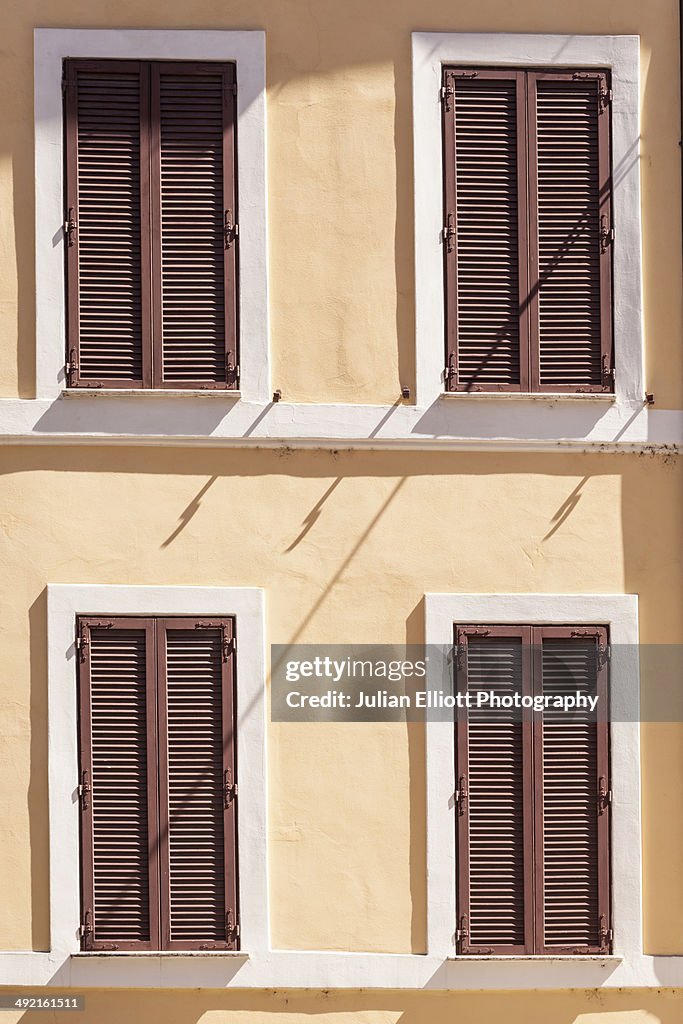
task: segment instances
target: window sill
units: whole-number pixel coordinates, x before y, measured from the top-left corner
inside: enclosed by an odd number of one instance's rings
[[[553,403],[560,402],[597,402],[611,404],[615,403],[617,399],[615,393],[603,393],[599,392],[585,393],[553,393],[549,392],[537,393],[505,392],[442,392],[440,398],[448,400],[464,400],[489,401],[494,400]]]
[[[241,391],[231,389],[186,389],[182,390],[142,388],[138,389],[115,389],[82,387],[84,388],[63,388],[61,394],[65,398],[95,397],[176,398],[203,398],[236,400],[241,398]]]
[[[146,959],[153,958],[167,959],[174,958],[230,958],[247,960],[250,956],[249,952],[237,950],[135,950],[106,951],[102,950],[94,950],[92,951],[79,951],[71,954],[71,958],[142,958]]]
[[[481,962],[506,962],[511,963],[524,962],[543,963],[547,962],[578,963],[592,963],[616,965],[623,962],[623,956],[612,954],[592,954],[578,955],[572,954],[560,955],[545,954],[541,955],[460,955],[448,956],[447,961],[453,963],[464,962],[469,963],[474,961]]]

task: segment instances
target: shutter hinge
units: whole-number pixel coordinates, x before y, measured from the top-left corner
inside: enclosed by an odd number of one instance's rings
[[[239,225],[233,220],[233,212],[230,208],[224,211],[224,246],[226,250],[230,249],[233,243],[237,238],[239,234]]]
[[[594,630],[572,630],[570,634],[572,638],[586,638],[595,639],[597,643],[598,661],[598,667],[603,667],[611,658],[611,648],[609,644],[605,644],[601,642],[601,632]],[[605,373],[603,370],[603,382],[605,378]],[[613,370],[611,372],[613,377]]]
[[[490,635],[490,630],[486,629],[462,629],[458,631],[457,642],[458,642],[457,651],[457,663],[458,669],[463,670],[466,664],[467,646],[467,638],[473,636],[486,636]]]
[[[447,220],[443,228],[443,241],[446,246],[448,254],[454,252],[454,241],[456,236],[455,219],[455,215],[453,212],[449,212],[447,216]]]
[[[81,774],[81,781],[78,786],[78,794],[82,811],[88,810],[89,806],[88,798],[92,791],[92,788],[89,779],[88,771],[84,769]]]
[[[240,934],[240,928],[239,917],[236,917],[231,907],[226,913],[226,938],[229,943],[236,941]]]
[[[65,365],[65,373],[67,376],[67,387],[74,387],[77,382],[79,370],[78,353],[77,349],[72,348],[69,354],[69,358]]]
[[[602,383],[605,388],[612,388],[614,385],[616,376],[615,367],[610,365],[610,361],[609,357],[606,353],[602,358]]]
[[[72,348],[69,353],[69,358],[65,365],[65,373],[68,387],[71,387],[75,385],[79,370],[78,355],[76,348]],[[77,642],[77,646],[79,646],[78,641]]]
[[[600,915],[599,922],[599,939],[601,948],[607,947],[613,940],[613,930],[607,927],[607,920],[606,915]]]
[[[602,815],[612,803],[612,790],[608,788],[606,776],[601,776],[599,780],[598,793],[598,810],[600,815]]]
[[[233,354],[232,350],[228,350],[226,354],[226,372],[228,385],[233,384],[238,388],[239,384],[240,367],[236,360],[233,360]]]
[[[76,638],[76,648],[79,653],[81,663],[85,662],[87,655],[87,651],[90,642],[86,625],[81,625],[79,633]]]
[[[79,937],[81,938],[83,949],[92,949],[92,936],[93,932],[92,919],[92,910],[86,910],[83,916],[83,920],[79,928]]]
[[[600,250],[602,254],[606,253],[610,245],[612,245],[614,241],[614,228],[609,225],[609,221],[606,214],[602,214],[600,218]]]
[[[467,779],[463,774],[459,779],[458,783],[458,787],[455,793],[455,801],[458,807],[458,813],[460,816],[464,815],[467,811],[468,792]]]
[[[223,626],[222,647],[222,656],[224,662],[228,662],[233,655],[236,655],[236,638],[230,634],[227,628]]]
[[[237,82],[233,82],[231,87],[231,91],[234,96],[236,96],[238,91]]]
[[[456,72],[450,71],[445,77],[445,82],[440,89],[440,97],[441,101],[444,105],[445,112],[450,113],[452,109],[455,92],[453,83],[456,78],[463,79],[473,79],[479,76],[477,71],[460,71]]]
[[[466,941],[469,937],[468,919],[467,915],[462,915],[459,922],[459,926],[456,931],[456,941],[460,947],[466,945]]]
[[[611,105],[613,97],[612,90],[608,87],[604,77],[600,77],[598,81],[598,92],[599,112],[601,113]]]
[[[448,360],[443,372],[444,381],[446,385],[446,390],[449,390],[449,382],[456,377],[455,360],[455,354],[451,353],[448,357]]]
[[[73,246],[78,225],[75,216],[75,207],[68,207],[67,216],[63,224],[64,233],[69,247]]]
[[[233,780],[233,773],[231,767],[224,770],[223,791],[223,797],[224,809],[227,809],[232,801],[238,796],[238,787],[237,782]]]

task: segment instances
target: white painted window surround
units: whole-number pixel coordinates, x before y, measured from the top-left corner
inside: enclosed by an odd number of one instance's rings
[[[78,763],[75,625],[77,615],[142,615],[235,616],[237,649],[236,686],[239,802],[238,813],[239,898],[240,906],[241,946],[245,951],[263,951],[268,949],[267,857],[266,844],[265,667],[264,591],[254,588],[161,587],[88,585],[48,585],[48,765],[50,820],[50,919],[52,952],[70,955],[80,952],[78,930],[80,925]]]
[[[266,222],[265,77],[265,34],[261,31],[235,31],[36,29],[34,39],[35,89],[36,317],[36,392],[38,399],[56,399],[65,388],[65,305],[63,209],[63,146],[61,78],[64,57],[232,61],[236,62],[239,220],[240,231],[239,286],[241,393],[248,400],[266,402],[271,397],[269,375]],[[233,402],[237,396],[222,395],[224,401]]]
[[[631,709],[633,720],[610,723],[611,782],[613,791],[612,820],[612,885],[614,954],[630,961],[642,957],[640,784],[639,729],[639,677],[635,659],[620,657],[612,666],[610,687],[618,686],[620,704]],[[553,625],[608,625],[611,648],[633,649],[638,643],[638,607],[636,595],[470,594],[426,594],[425,601],[426,644],[448,646],[452,645],[454,623]],[[454,723],[428,722],[427,727],[427,861],[428,883],[428,953],[455,957],[456,885],[455,809],[453,798],[454,787]]]
[[[442,158],[440,86],[442,66],[447,63],[525,68],[532,67],[609,68],[612,73],[612,142],[614,247],[613,286],[614,301],[615,397],[618,404],[640,403],[644,397],[644,371],[643,364],[639,152],[639,37],[486,33],[414,33],[412,39],[413,87],[417,404],[425,407],[437,400],[459,403],[461,395],[443,395],[444,333]]]

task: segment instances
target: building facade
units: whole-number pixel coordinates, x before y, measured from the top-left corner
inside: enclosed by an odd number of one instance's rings
[[[678,6],[668,1],[595,4],[369,4],[227,3],[52,6],[29,0],[5,18],[0,329],[2,773],[0,999],[83,998],[82,1022],[436,1024],[450,1020],[574,1024],[674,1024],[683,1015],[683,732],[677,668],[683,631],[680,79]],[[458,689],[543,698],[574,692],[612,704],[611,720],[526,713],[506,725],[455,715],[449,720],[285,720],[270,707],[279,654],[301,644],[445,648]],[[27,1002],[6,1019],[31,1021],[35,1012]]]

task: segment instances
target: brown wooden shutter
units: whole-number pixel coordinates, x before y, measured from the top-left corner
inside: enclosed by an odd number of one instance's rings
[[[152,181],[154,316],[154,387],[177,388],[224,388],[237,385],[236,227],[234,65],[158,63],[152,65],[151,115],[152,131]]]
[[[80,734],[79,792],[81,809],[82,945],[85,950],[159,949],[155,697],[153,623],[147,619],[81,619],[78,623],[78,647]]]
[[[570,714],[550,708],[545,710],[535,732],[536,850],[536,943],[538,952],[600,953],[610,950],[609,819],[609,772],[607,694],[607,630],[603,627],[544,627],[535,629],[535,692],[550,696],[598,696],[598,715],[582,710]]]
[[[139,62],[67,61],[65,69],[65,110],[66,120],[67,188],[65,225],[68,289],[68,331],[67,358],[68,386],[126,388],[151,385],[149,286],[149,198],[146,168],[149,160],[146,118],[149,83],[148,69]]]
[[[528,391],[528,332],[526,308],[520,301],[527,292],[526,154],[524,145],[525,101],[523,72],[497,70],[457,71],[448,69],[444,74],[445,219],[444,234],[447,316],[447,388],[453,391]]]
[[[612,391],[611,286],[611,190],[608,74],[604,72],[528,73],[529,139],[531,334],[532,388],[541,391]]]
[[[458,710],[456,730],[457,934],[460,954],[543,953],[568,954],[609,953],[612,940],[610,901],[610,803],[607,655],[607,628],[503,626],[456,626],[456,691],[473,695],[490,689],[497,696],[557,697],[598,695],[598,714],[584,708],[571,713],[550,707],[539,711],[475,708]]]
[[[444,154],[444,232],[446,323],[446,388],[451,391],[519,391],[572,392],[611,391],[614,387],[612,332],[612,239],[610,125],[611,97],[608,71],[544,72],[445,68],[443,75],[442,98]]]
[[[161,860],[162,944],[165,949],[238,948],[236,868],[236,807],[233,684],[234,645],[231,620],[166,619],[158,621]]]
[[[533,838],[530,716],[475,707],[459,712],[456,755],[458,868],[457,887],[458,952],[466,954],[520,954],[533,952]],[[531,693],[530,627],[457,627],[456,632],[457,666],[457,691],[470,693],[475,701],[477,692],[492,690],[498,696]]]
[[[69,386],[125,388],[235,388],[239,381],[237,329],[237,202],[235,171],[235,68],[233,64],[69,60],[65,62],[66,189],[65,234],[67,254],[68,306],[67,375]]]

